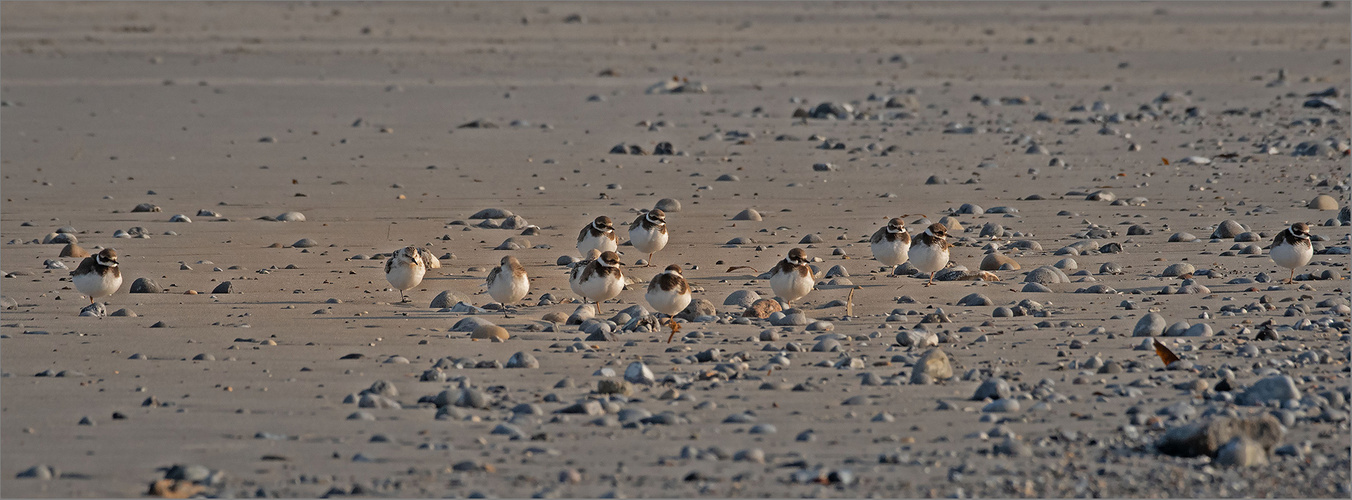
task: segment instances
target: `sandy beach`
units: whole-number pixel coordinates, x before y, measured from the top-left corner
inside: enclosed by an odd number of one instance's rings
[[[261,496],[506,497],[1346,497],[1352,493],[1349,386],[1349,104],[1352,27],[1348,2],[1138,3],[266,3],[0,3],[0,232],[0,493],[7,497]],[[579,230],[601,214],[615,219],[628,287],[588,324],[560,322],[584,305],[567,282]],[[953,269],[934,283],[873,260],[868,237],[897,216],[915,236],[937,221],[948,225]],[[800,246],[814,262],[816,288],[785,315],[751,319],[730,295],[775,296],[762,273]],[[670,263],[682,266],[696,302],[670,345],[667,329],[624,328],[653,310],[643,298],[649,281]],[[89,301],[70,280],[82,258],[60,256],[70,240],[88,252],[116,248],[123,282],[100,316],[81,316]],[[385,256],[405,246],[424,247],[440,261],[403,302],[385,278]],[[484,279],[506,254],[526,266],[532,292],[508,315],[484,292]],[[1309,224],[1315,256],[1292,284],[1264,247],[1295,222]],[[630,221],[663,202],[671,241],[652,258],[624,244]],[[1243,421],[1190,453],[1170,448],[1187,428]],[[475,320],[505,327],[507,341],[470,338]],[[1014,263],[970,280],[995,250]],[[151,280],[158,293],[130,293],[136,279]],[[1181,358],[1166,366],[1150,336]],[[472,218],[486,208],[517,217]]]

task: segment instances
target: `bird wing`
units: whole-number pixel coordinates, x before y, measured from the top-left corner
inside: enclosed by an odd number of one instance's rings
[[[70,276],[82,275],[93,271],[93,268],[96,263],[95,258],[91,256],[83,259],[76,269],[70,272]]]
[[[786,262],[782,260],[779,262],[769,270],[769,277],[773,278],[775,276],[788,271],[785,268]]]
[[[879,243],[885,238],[886,232],[887,227],[885,226],[876,231],[870,238],[870,243]]]
[[[1275,247],[1283,241],[1286,234],[1286,230],[1282,230],[1284,231],[1278,233],[1274,238],[1269,246],[1269,248]]]

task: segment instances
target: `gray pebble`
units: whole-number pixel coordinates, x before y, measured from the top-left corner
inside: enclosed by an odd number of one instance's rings
[[[985,380],[976,390],[971,398],[972,400],[979,401],[987,398],[998,399],[1004,399],[1009,397],[1011,391],[1009,383],[1004,378],[993,377]]]
[[[982,413],[1003,413],[1016,412],[1020,410],[1020,406],[1016,399],[1002,398],[985,405],[982,409]]]
[[[677,200],[669,198],[663,198],[656,203],[654,207],[655,208],[669,213],[680,212],[681,208],[681,203]]]
[[[740,212],[731,218],[732,220],[743,221],[741,220],[750,221],[763,221],[761,214],[753,209],[749,208]]]
[[[161,293],[164,289],[151,279],[142,277],[134,280],[129,290],[129,293]]]
[[[1150,337],[1162,335],[1166,327],[1165,319],[1157,313],[1152,312],[1145,315],[1138,321],[1133,330],[1133,337]]]
[[[536,357],[529,353],[521,351],[512,355],[508,360],[505,366],[507,368],[525,368],[532,369],[539,368],[540,364]]]

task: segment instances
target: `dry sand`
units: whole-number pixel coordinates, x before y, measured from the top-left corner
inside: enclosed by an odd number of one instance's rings
[[[1347,225],[1323,226],[1336,212],[1305,208],[1320,193],[1347,207],[1348,164],[1337,148],[1348,141],[1349,20],[1348,3],[609,3],[605,4],[321,3],[2,3],[3,175],[3,339],[0,343],[0,487],[6,497],[138,496],[176,463],[218,471],[205,486],[209,495],[585,496],[1349,496],[1348,371],[1347,256],[1320,254],[1301,273],[1335,272],[1340,279],[1231,284],[1232,279],[1287,275],[1264,255],[1221,255],[1237,243],[1206,238],[1226,218],[1245,224],[1266,243],[1290,222],[1310,222],[1324,247],[1347,250]],[[722,320],[684,325],[697,336],[667,345],[650,333],[621,333],[617,341],[588,343],[574,325],[542,332],[546,312],[571,313],[578,304],[535,305],[544,292],[572,301],[560,255],[573,255],[576,231],[598,214],[626,222],[664,197],[681,201],[657,264],[679,263]],[[952,261],[975,270],[991,238],[977,236],[989,221],[1042,250],[1009,250],[1023,271],[995,271],[1001,282],[946,281],[924,289],[919,278],[892,276],[871,258],[866,238],[892,216],[938,220],[967,204],[1018,209],[1016,214],[959,215]],[[468,216],[490,206],[509,210],[541,228],[519,252],[535,287],[517,316],[483,315],[512,332],[506,343],[474,341],[450,328],[465,315],[426,307],[444,289],[485,305],[479,286],[514,230],[477,228]],[[843,265],[855,286],[852,318],[838,305],[852,287],[822,285],[804,300],[807,317],[831,322],[834,332],[732,322],[742,308],[720,305],[736,289],[770,295],[768,283],[738,265],[767,269],[810,233],[823,241],[806,246],[822,271]],[[1153,445],[1166,430],[1221,414],[1287,418],[1286,453],[1253,470],[1161,455]],[[63,246],[40,241],[68,225],[84,248],[113,247],[121,254],[124,288],[104,301],[137,317],[80,317],[85,302],[63,269],[45,270]],[[553,413],[595,393],[602,367],[619,372],[641,359],[661,381],[605,408],[674,412],[674,423],[620,425],[617,418]],[[953,360],[953,380],[910,385],[911,366],[924,350],[897,346],[894,337],[940,307],[953,322],[927,325]],[[1096,224],[1123,251],[1072,256],[1083,271],[1045,293],[1024,293],[1023,273],[1067,257],[1054,254]],[[407,245],[453,254],[400,304],[373,255]],[[1209,323],[1216,336],[1163,338],[1193,369],[1169,370],[1131,334],[1148,309],[1168,320]],[[1285,409],[1231,404],[1214,389],[1229,369],[1236,393],[1275,371],[1293,377],[1303,397]],[[462,381],[488,397],[489,409],[458,408],[445,419],[419,398],[460,387]],[[970,396],[991,375],[1009,379],[1019,411],[989,414]],[[394,386],[403,409],[360,408],[343,400],[383,379]],[[786,370],[762,370],[790,342],[809,350],[823,334],[840,334],[841,352],[792,352]],[[602,307],[605,318],[642,301],[644,284],[659,268],[629,268],[638,283]],[[1183,283],[1162,271],[1188,261],[1209,293],[1156,295]],[[797,120],[793,113],[827,102],[852,104],[859,117]],[[420,375],[445,356],[469,361],[446,382],[419,382]],[[538,369],[473,368],[521,351],[539,358]],[[665,140],[684,156],[608,155],[619,142],[650,150]],[[705,93],[646,93],[674,75],[704,86]],[[1047,316],[991,317],[1026,298],[1043,304]],[[1305,108],[1306,94],[1331,88],[1340,110]],[[127,294],[139,276],[162,284],[162,294]],[[54,480],[17,478],[39,463],[57,469]],[[681,360],[712,348],[722,351],[722,379],[718,363]],[[1300,142],[1327,140],[1316,156],[1292,156]],[[1085,200],[1100,188],[1139,205]],[[1116,374],[1096,374],[1094,356],[1127,368]],[[971,292],[990,297],[991,306],[955,305]],[[287,211],[303,212],[306,222],[260,221]],[[730,220],[746,207],[764,214],[763,222]],[[1280,340],[1252,341],[1270,319]],[[489,433],[509,420],[525,439]],[[1176,231],[1198,235],[1196,243],[1166,243]],[[863,368],[834,369],[841,357],[859,358]],[[1117,294],[1074,293],[1100,283]],[[113,238],[133,226],[149,238]],[[756,423],[723,423],[746,411]],[[544,413],[512,415],[525,402]],[[209,293],[226,280],[237,293]],[[164,211],[131,213],[142,202]],[[497,128],[460,128],[477,119]],[[1110,261],[1125,273],[1098,273]],[[375,421],[347,419],[361,409]]]

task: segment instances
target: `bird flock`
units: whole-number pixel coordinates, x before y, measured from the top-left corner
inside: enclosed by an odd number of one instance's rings
[[[617,298],[625,287],[617,233],[612,220],[606,216],[599,216],[582,228],[578,235],[576,248],[585,259],[574,264],[569,273],[569,287],[584,303],[591,302],[600,314],[600,303]],[[874,258],[886,266],[896,266],[908,262],[921,272],[930,274],[925,286],[933,285],[934,274],[948,266],[950,245],[944,223],[932,223],[913,240],[901,217],[892,219],[870,237],[870,247]],[[815,276],[804,248],[794,248],[767,273],[770,287],[786,308],[807,296],[815,287]],[[690,306],[692,290],[679,265],[671,264],[650,280],[644,298],[654,310],[667,316],[672,338],[679,329],[674,316]],[[115,249],[107,248],[95,255],[85,258],[71,274],[72,284],[93,303],[96,299],[113,295],[121,286],[122,276]],[[401,302],[410,302],[407,291],[418,286],[429,268],[440,268],[440,262],[426,249],[409,246],[391,252],[384,266],[386,280],[401,295]],[[508,255],[486,277],[487,293],[507,311],[530,293],[530,281],[526,269],[516,257]],[[1294,282],[1295,270],[1311,262],[1313,251],[1308,224],[1298,221],[1277,234],[1269,247],[1271,261],[1292,271],[1286,283]],[[669,234],[665,213],[658,208],[639,213],[628,228],[629,241],[637,251],[649,254],[645,267],[650,266],[652,257],[666,246]]]

